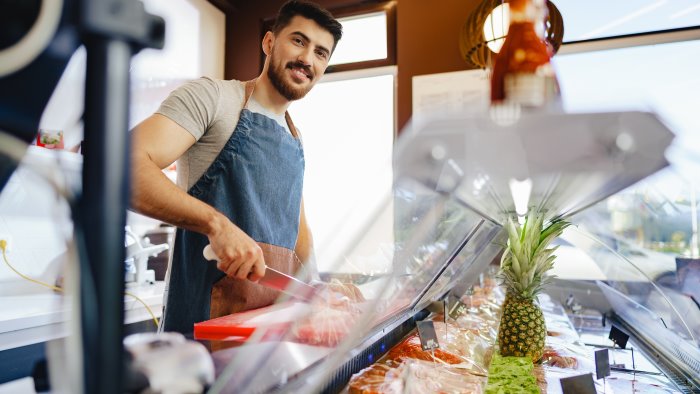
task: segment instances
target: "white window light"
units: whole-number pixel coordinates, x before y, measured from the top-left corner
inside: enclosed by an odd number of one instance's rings
[[[379,12],[338,19],[342,25],[344,33],[330,60],[329,65],[352,63],[387,58],[387,17],[386,12]]]

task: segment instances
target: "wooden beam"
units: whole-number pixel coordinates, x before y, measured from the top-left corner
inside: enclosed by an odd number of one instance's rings
[[[240,11],[239,7],[235,5],[234,4],[232,0],[208,0],[209,2],[210,3],[226,14],[230,14],[231,13]]]

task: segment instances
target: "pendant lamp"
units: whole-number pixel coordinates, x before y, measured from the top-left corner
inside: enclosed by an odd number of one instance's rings
[[[474,68],[486,69],[490,67],[493,54],[499,50],[507,34],[509,19],[508,5],[502,0],[483,0],[468,17],[460,32],[459,42],[460,52],[463,59]],[[562,42],[564,31],[563,19],[560,12],[551,1],[547,1],[548,15],[545,21],[544,36],[553,49],[553,53],[557,52]]]

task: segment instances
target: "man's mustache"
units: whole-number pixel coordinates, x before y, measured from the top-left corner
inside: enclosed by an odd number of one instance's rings
[[[308,74],[313,80],[314,74],[309,65],[307,65],[299,61],[295,61],[297,62],[289,62],[286,64],[286,68],[291,69],[296,68],[300,68],[304,70],[306,74]]]

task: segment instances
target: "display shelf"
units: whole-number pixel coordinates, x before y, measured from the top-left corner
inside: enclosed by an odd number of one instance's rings
[[[396,327],[402,327],[427,305],[438,299],[461,297],[485,272],[486,268],[497,256],[505,242],[502,222],[525,207],[545,210],[549,218],[572,215],[667,166],[665,151],[673,139],[673,134],[654,114],[643,112],[577,114],[553,113],[521,113],[517,119],[485,116],[437,119],[408,127],[395,146],[393,188],[381,215],[390,224],[375,232],[378,223],[371,223],[356,237],[348,237],[349,244],[337,267],[355,266],[369,268],[355,272],[324,272],[325,277],[364,278],[382,279],[377,291],[369,293],[373,307],[347,319],[352,325],[344,336],[332,343],[315,345],[330,348],[327,354],[305,359],[304,366],[291,370],[277,369],[278,362],[270,359],[272,354],[291,354],[289,342],[306,343],[294,326],[278,341],[270,345],[262,331],[219,360],[222,368],[234,372],[219,374],[216,388],[252,388],[255,382],[266,382],[260,390],[283,391],[314,388],[337,392],[352,374],[375,360],[389,345],[381,338]],[[319,328],[335,328],[334,320],[323,320]],[[295,327],[304,327],[305,316]]]
[[[516,113],[509,116],[504,115],[440,118],[413,125],[406,130],[397,145],[395,164],[396,177],[414,179],[437,191],[450,194],[486,218],[502,224],[506,216],[517,212],[522,215],[527,207],[535,207],[546,211],[550,217],[570,216],[650,175],[668,165],[663,154],[673,139],[673,134],[656,115],[648,112],[582,113],[577,114],[555,113]]]

